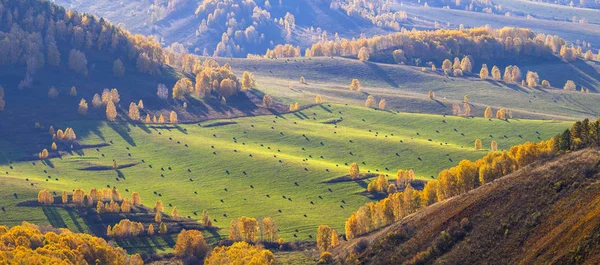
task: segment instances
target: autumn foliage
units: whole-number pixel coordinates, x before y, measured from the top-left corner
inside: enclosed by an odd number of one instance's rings
[[[440,172],[435,180],[428,181],[422,191],[415,190],[409,183],[403,191],[389,194],[387,198],[375,203],[369,203],[360,208],[347,219],[345,227],[346,237],[353,238],[396,221],[401,218],[431,204],[466,192],[517,170],[540,159],[554,155],[556,139],[536,143],[527,143],[512,147],[509,151],[491,152],[481,159],[475,161],[463,160],[455,167]]]
[[[242,265],[270,265],[275,263],[275,258],[272,252],[257,246],[251,245],[245,242],[237,242],[228,247],[224,246],[214,248],[209,257],[208,256],[204,262],[205,265],[237,264]]]
[[[86,234],[73,233],[66,229],[56,229],[44,227],[43,228],[26,222],[11,228],[0,226],[0,259],[0,263],[11,264],[97,264],[116,265],[129,264],[134,265],[143,264],[143,260],[137,255],[129,256],[125,250],[114,247],[101,238]]]

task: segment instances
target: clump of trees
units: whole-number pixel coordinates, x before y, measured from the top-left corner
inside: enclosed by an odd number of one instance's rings
[[[560,152],[574,151],[588,147],[593,147],[600,146],[600,117],[596,121],[592,122],[588,119],[574,123],[571,128],[566,130],[562,133],[556,136],[554,143],[554,148]]]
[[[128,219],[123,219],[112,227],[108,225],[106,235],[109,237],[119,238],[132,237],[136,237],[143,233],[144,233],[144,225],[140,222],[134,222]]]
[[[557,150],[568,150],[558,148],[561,146],[565,148],[573,146],[559,140],[560,135],[550,140],[537,143],[526,143],[512,147],[509,151],[491,152],[481,159],[475,161],[463,160],[455,167],[441,171],[435,180],[428,181],[422,191],[415,190],[409,185],[401,192],[390,193],[386,198],[375,203],[369,203],[361,207],[348,218],[345,225],[345,230],[347,238],[351,239],[383,226],[388,225],[431,204],[466,192],[515,171],[540,159],[554,155]],[[571,139],[569,130],[568,136],[561,137]]]
[[[234,264],[246,264],[246,262],[250,260],[251,264],[262,265],[270,265],[275,263],[275,258],[272,252],[259,246],[251,245],[245,242],[237,242],[230,246],[225,246],[215,247],[209,256],[205,259],[204,264],[207,265]]]
[[[239,218],[231,220],[229,230],[228,239],[235,241],[258,242],[258,240],[264,241],[268,241],[273,242],[278,238],[278,228],[274,221],[270,218],[265,218],[259,223],[256,218],[251,218],[243,216]],[[262,239],[258,237],[262,235]]]
[[[5,250],[0,252],[3,262],[10,264],[62,264],[66,263],[75,264],[101,264],[114,265],[123,264],[140,265],[145,264],[139,254],[129,256],[126,251],[121,248],[115,247],[107,243],[104,239],[83,233],[73,233],[67,229],[43,229],[43,233],[38,226],[24,221],[21,225],[14,226],[10,229],[4,226],[0,226],[0,232],[3,238],[0,242],[0,249]]]
[[[64,131],[60,129],[58,130],[52,135],[52,139],[56,141],[63,142],[70,142],[75,141],[77,137],[73,129],[69,127],[67,127]]]
[[[326,225],[321,225],[318,227],[317,234],[317,247],[321,252],[325,252],[338,245],[339,244],[339,240],[337,232],[332,228]]]
[[[390,184],[388,179],[385,175],[381,174],[377,177],[377,179],[369,183],[367,189],[368,192],[387,192],[388,188]]]
[[[206,242],[201,232],[197,230],[187,230],[183,229],[179,234],[174,248],[174,253],[176,257],[189,259],[190,258],[194,258],[199,261],[202,261],[209,252],[209,247]]]

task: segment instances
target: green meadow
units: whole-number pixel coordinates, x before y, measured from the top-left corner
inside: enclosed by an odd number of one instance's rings
[[[345,219],[361,205],[372,199],[364,193],[371,178],[357,181],[327,182],[347,174],[349,163],[357,162],[362,173],[386,174],[393,179],[398,169],[413,169],[418,177],[425,180],[434,178],[440,170],[456,165],[461,159],[478,159],[488,151],[491,141],[495,140],[501,149],[507,149],[516,144],[550,138],[570,126],[571,122],[551,120],[504,120],[384,111],[349,105],[323,103],[293,113],[208,121],[179,125],[115,123],[85,120],[77,120],[53,125],[57,128],[73,127],[78,136],[78,142],[71,151],[67,145],[58,145],[62,155],[42,161],[22,161],[23,152],[15,142],[3,142],[0,171],[4,176],[0,181],[3,188],[0,197],[0,223],[13,226],[22,220],[68,228],[81,232],[104,230],[96,226],[107,224],[90,223],[73,211],[58,207],[28,207],[16,205],[24,201],[35,200],[40,188],[59,193],[65,190],[112,187],[119,189],[125,197],[135,190],[141,194],[144,205],[152,208],[156,200],[162,200],[169,215],[175,206],[181,216],[199,220],[204,208],[220,231],[207,235],[212,241],[226,237],[230,219],[245,216],[260,218],[270,216],[278,223],[281,237],[288,241],[314,241],[318,225],[327,224],[343,232]],[[161,252],[173,244],[172,238],[164,237],[145,243],[145,247]],[[45,129],[34,136],[46,140],[48,150],[53,140]],[[483,140],[484,150],[474,150],[474,139]],[[120,167],[112,170],[113,158]],[[135,243],[119,242],[125,247]]]

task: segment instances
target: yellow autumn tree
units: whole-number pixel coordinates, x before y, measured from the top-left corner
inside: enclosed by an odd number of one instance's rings
[[[178,117],[176,112],[172,111],[171,112],[169,117],[170,123],[175,124],[178,122]]]
[[[359,91],[361,87],[360,81],[357,79],[353,79],[350,85],[350,90],[353,91]]]
[[[355,179],[359,177],[360,171],[358,164],[355,162],[353,162],[350,166],[349,170],[349,174],[352,179]]]
[[[486,64],[483,64],[481,69],[480,72],[480,78],[483,79],[487,79],[489,76],[489,72],[488,68]]]
[[[317,104],[322,104],[323,102],[322,97],[319,95],[318,94],[315,98],[316,105]]]
[[[475,142],[475,148],[476,150],[480,150],[482,147],[482,141],[480,139],[476,139]]]
[[[378,108],[381,110],[385,110],[387,105],[387,102],[385,98],[384,98],[382,99],[381,99],[378,105]]]
[[[369,95],[366,100],[365,103],[365,107],[370,108],[374,106],[376,102],[375,98],[371,95]]]
[[[252,77],[250,72],[244,71],[242,78],[242,89],[244,90],[248,90],[252,89],[253,83]]]
[[[271,108],[273,103],[271,96],[267,94],[266,93],[263,97],[263,106],[266,108]]]
[[[174,248],[174,253],[176,257],[182,258],[186,258],[193,257],[201,261],[209,252],[209,248],[201,232],[197,230],[187,230],[183,229],[179,234]]]
[[[88,109],[88,104],[85,99],[82,98],[78,106],[78,113],[82,115],[87,115]]]
[[[106,116],[108,121],[115,121],[117,116],[117,112],[115,104],[114,105],[113,101],[108,101],[107,105],[106,106]]]
[[[136,121],[140,119],[140,113],[137,105],[133,102],[131,102],[129,108],[129,110],[128,115],[131,120]]]
[[[339,244],[337,232],[332,228],[326,225],[321,225],[318,227],[317,234],[317,248],[322,252],[323,252],[327,251]]]
[[[484,112],[484,118],[488,118],[488,119],[493,117],[493,112],[491,108],[491,107],[488,106],[488,108],[487,106]]]
[[[369,60],[370,56],[369,54],[369,50],[365,47],[363,47],[359,49],[358,56],[357,55],[358,59],[362,62],[365,62]]]

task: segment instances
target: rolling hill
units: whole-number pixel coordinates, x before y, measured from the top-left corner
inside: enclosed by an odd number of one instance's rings
[[[600,259],[597,244],[596,232],[599,228],[598,217],[598,197],[592,194],[597,194],[600,153],[599,149],[588,149],[564,155],[549,161],[540,161],[509,175],[467,193],[433,205],[421,212],[408,216],[399,222],[366,237],[353,240],[340,249],[340,253],[361,252],[359,258],[362,264],[452,264],[463,263],[476,264],[480,263],[509,264],[521,263],[534,264],[595,264]]]
[[[157,36],[166,47],[174,43],[182,44],[189,52],[212,55],[244,57],[248,54],[264,54],[266,50],[278,44],[290,43],[295,46],[306,46],[321,38],[323,30],[327,32],[332,39],[337,32],[341,37],[351,38],[363,34],[370,36],[390,31],[373,26],[370,21],[357,17],[349,16],[340,10],[330,8],[329,1],[316,0],[302,1],[270,1],[244,1],[238,0],[216,1],[180,0],[158,1],[136,1],[124,2],[105,0],[98,1],[66,0],[58,0],[56,3],[72,9],[104,17],[113,22],[121,24],[134,33]],[[228,36],[228,41],[223,41],[221,37],[225,32]]]

